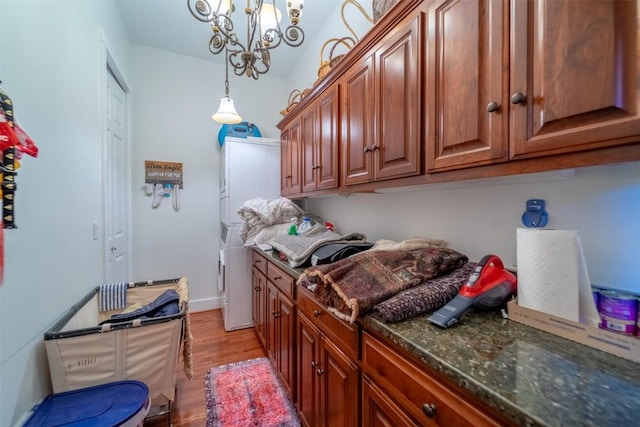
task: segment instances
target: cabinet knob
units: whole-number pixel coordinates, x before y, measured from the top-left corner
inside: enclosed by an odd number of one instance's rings
[[[256,260],[255,259],[254,264],[258,264],[261,263],[261,260]]]
[[[314,361],[312,361],[311,364],[312,368],[316,368],[317,367],[317,363]]]
[[[274,317],[275,318],[279,317],[278,312],[276,311],[272,311],[272,314]]]
[[[292,175],[289,175],[285,176],[285,179],[291,179],[292,177]]]
[[[255,287],[254,288],[255,291],[260,291],[260,287],[257,286]]]
[[[277,280],[275,281],[282,279],[282,276],[281,276],[277,275],[279,276],[274,276],[273,280]]]
[[[487,112],[492,113],[498,111],[500,106],[499,105],[497,102],[493,101],[489,103],[488,103],[486,108]]]
[[[380,149],[380,146],[378,144],[374,144],[371,148],[371,151],[374,151]]]
[[[313,313],[313,314],[315,317],[319,317],[322,313],[318,310],[314,310]]]
[[[324,370],[320,368],[318,368],[317,371],[316,370],[318,376],[321,376],[324,372]]]
[[[364,148],[364,152],[367,153],[373,150],[372,149],[370,146],[365,146]]]
[[[436,406],[433,404],[424,403],[423,407],[423,411],[426,416],[431,419],[435,417],[436,413]]]
[[[525,95],[520,92],[515,92],[511,97],[511,103],[515,105],[516,104],[520,104],[524,102],[526,98],[525,99]]]

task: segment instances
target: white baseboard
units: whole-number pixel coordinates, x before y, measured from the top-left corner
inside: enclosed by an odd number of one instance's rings
[[[218,297],[214,298],[208,298],[197,300],[189,300],[189,312],[192,313],[196,312],[212,310],[216,309],[220,309],[223,303],[223,297]]]

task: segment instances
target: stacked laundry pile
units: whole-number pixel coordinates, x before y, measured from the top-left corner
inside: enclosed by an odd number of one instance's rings
[[[240,231],[240,235],[244,242],[244,247],[256,245],[259,246],[267,243],[271,238],[282,235],[287,235],[291,222],[292,218],[297,218],[303,215],[304,211],[289,199],[285,198],[280,198],[271,200],[262,198],[255,198],[244,202],[237,212],[244,222]]]

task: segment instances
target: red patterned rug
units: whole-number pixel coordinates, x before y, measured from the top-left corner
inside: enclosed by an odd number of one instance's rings
[[[211,368],[205,377],[205,386],[207,417],[207,427],[233,427],[237,426],[286,427],[300,426],[300,422],[293,406],[268,358],[263,357],[234,363]]]

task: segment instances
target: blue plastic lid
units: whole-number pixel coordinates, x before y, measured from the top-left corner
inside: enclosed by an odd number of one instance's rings
[[[88,427],[99,426],[117,426],[121,425],[138,413],[147,405],[149,398],[149,388],[141,381],[127,380],[100,385],[49,395],[35,408],[34,412],[24,426],[50,427],[57,426],[84,426]]]

